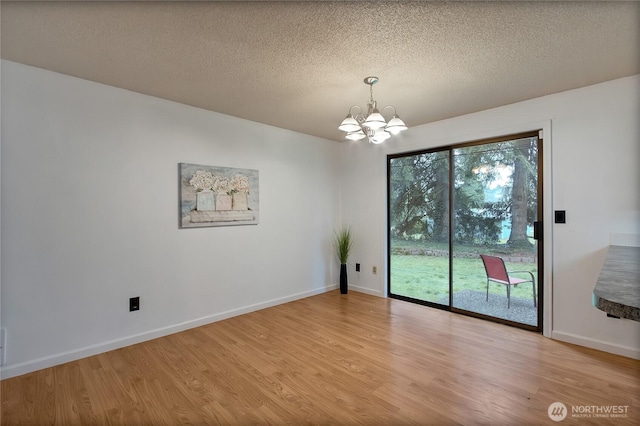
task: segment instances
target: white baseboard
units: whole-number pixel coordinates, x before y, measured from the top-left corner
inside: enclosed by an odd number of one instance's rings
[[[179,332],[233,317],[323,293],[337,289],[337,285],[329,285],[324,287],[303,292],[219,313],[138,334],[93,345],[82,348],[16,364],[0,367],[0,379],[5,379],[21,375],[106,352]]]
[[[640,359],[640,349],[621,345],[613,344],[599,340],[586,338],[585,337],[563,332],[553,331],[551,335],[552,339],[574,344],[614,354],[636,359]]]
[[[351,290],[359,292],[376,296],[381,297],[382,297],[382,293],[378,290],[374,290],[364,287],[357,286],[350,284],[349,285],[349,290]]]
[[[303,292],[223,312],[135,335],[100,343],[82,348],[12,365],[0,367],[0,379],[5,379],[21,375],[113,350],[172,334],[233,317],[319,294],[338,289],[337,283],[323,287]],[[640,359],[640,349],[614,344],[567,333],[553,331],[551,338],[557,340],[636,359]],[[349,290],[382,297],[381,291],[353,285],[349,285]]]

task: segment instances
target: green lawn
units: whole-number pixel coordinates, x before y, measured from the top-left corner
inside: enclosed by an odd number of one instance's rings
[[[390,267],[391,273],[391,293],[437,303],[442,299],[448,297],[449,289],[449,258],[445,256],[419,255],[406,254],[392,254]],[[481,260],[478,256],[470,258],[462,257],[453,259],[453,285],[454,292],[466,289],[486,292],[486,274]],[[525,270],[533,272],[536,278],[536,264],[528,262],[505,262],[508,271]],[[530,284],[512,288],[512,297],[531,298],[531,290]],[[506,290],[503,285],[492,283],[489,287],[489,292],[506,296]],[[513,274],[519,277],[525,278],[529,275]]]

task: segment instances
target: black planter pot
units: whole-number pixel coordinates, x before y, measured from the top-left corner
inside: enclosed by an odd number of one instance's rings
[[[348,292],[347,270],[347,265],[345,264],[341,264],[340,273],[340,290],[341,294],[347,294]]]

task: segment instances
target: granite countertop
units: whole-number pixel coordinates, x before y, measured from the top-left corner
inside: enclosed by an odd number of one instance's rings
[[[594,298],[594,306],[612,316],[640,321],[640,247],[610,246],[603,266],[593,292]]]

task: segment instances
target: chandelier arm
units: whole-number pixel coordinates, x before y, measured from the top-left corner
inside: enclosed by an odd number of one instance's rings
[[[362,114],[362,108],[358,105],[354,105],[350,107],[349,112],[350,115],[354,115],[352,113],[353,108],[358,108],[360,111],[359,115],[360,114]]]
[[[381,115],[383,111],[388,108],[392,108],[393,110],[393,114],[394,116],[397,115],[397,112],[395,107],[391,105],[388,105],[386,106],[380,110]]]

